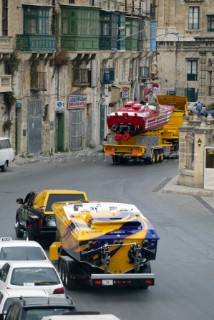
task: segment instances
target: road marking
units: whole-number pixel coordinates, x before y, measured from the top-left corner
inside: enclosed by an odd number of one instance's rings
[[[151,191],[156,192],[157,192],[161,190],[168,182],[169,184],[169,181],[173,178],[171,177],[167,177],[169,178],[165,178],[162,183],[159,184],[156,188]]]
[[[199,196],[194,196],[194,198],[202,204],[207,210],[213,214],[214,214],[214,208],[210,205],[204,200]]]

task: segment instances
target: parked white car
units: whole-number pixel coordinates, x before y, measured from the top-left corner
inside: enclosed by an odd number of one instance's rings
[[[20,288],[22,289],[6,289],[0,290],[0,314],[5,314],[13,301],[13,298],[28,297],[45,297],[50,295],[44,290],[40,289],[41,290],[37,290],[26,288],[24,289]]]
[[[44,261],[9,261],[4,264],[0,270],[0,289],[11,288],[25,288],[43,290],[47,291],[51,295],[65,295],[64,287],[58,273],[56,269],[51,262]]]
[[[14,159],[14,151],[12,147],[11,146],[10,139],[6,137],[0,137],[0,169],[4,172],[6,172],[9,165]]]
[[[50,262],[46,253],[39,243],[35,241],[19,240],[14,240],[13,241],[11,237],[4,237],[0,238],[0,268],[4,265],[6,261],[14,261],[23,260],[44,261]]]

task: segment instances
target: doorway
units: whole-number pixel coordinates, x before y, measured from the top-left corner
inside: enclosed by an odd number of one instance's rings
[[[214,147],[210,147],[206,146],[205,148],[204,157],[204,189],[213,190],[214,190]]]
[[[64,150],[64,113],[57,112],[55,117],[56,121],[55,125],[56,131],[55,147],[55,151],[58,152],[63,152]]]
[[[105,136],[105,126],[106,120],[105,105],[102,105],[101,103],[100,108],[100,144],[103,145],[103,143]]]

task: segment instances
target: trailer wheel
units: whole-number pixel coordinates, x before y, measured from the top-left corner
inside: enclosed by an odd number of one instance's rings
[[[60,258],[58,266],[58,270],[60,275],[61,280],[62,280],[64,286],[64,272],[65,266],[64,268],[64,263]]]
[[[79,288],[80,284],[80,280],[78,279],[79,272],[77,266],[77,265],[75,261],[73,261],[68,264],[70,265],[66,265],[65,275],[66,283],[65,285],[68,290],[75,290]],[[73,277],[70,276],[73,275]],[[78,277],[77,278],[73,278],[76,277]]]
[[[151,267],[150,262],[145,263],[143,266],[140,267],[139,273],[151,273]],[[139,285],[141,286],[136,286],[136,288],[145,290],[148,289],[149,286],[147,285]]]
[[[58,268],[60,275],[62,281],[64,286],[69,290],[74,290],[78,288],[79,286],[79,281],[78,279],[71,277],[73,275],[75,277],[77,274],[77,269],[75,261],[71,261],[68,263],[62,260],[59,260],[59,266]]]

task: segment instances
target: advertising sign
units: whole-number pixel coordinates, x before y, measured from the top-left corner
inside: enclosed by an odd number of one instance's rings
[[[129,97],[129,87],[122,87],[121,90],[122,99],[128,99]]]
[[[81,108],[85,108],[87,104],[87,96],[85,95],[71,95],[69,96],[68,105],[68,109]]]

